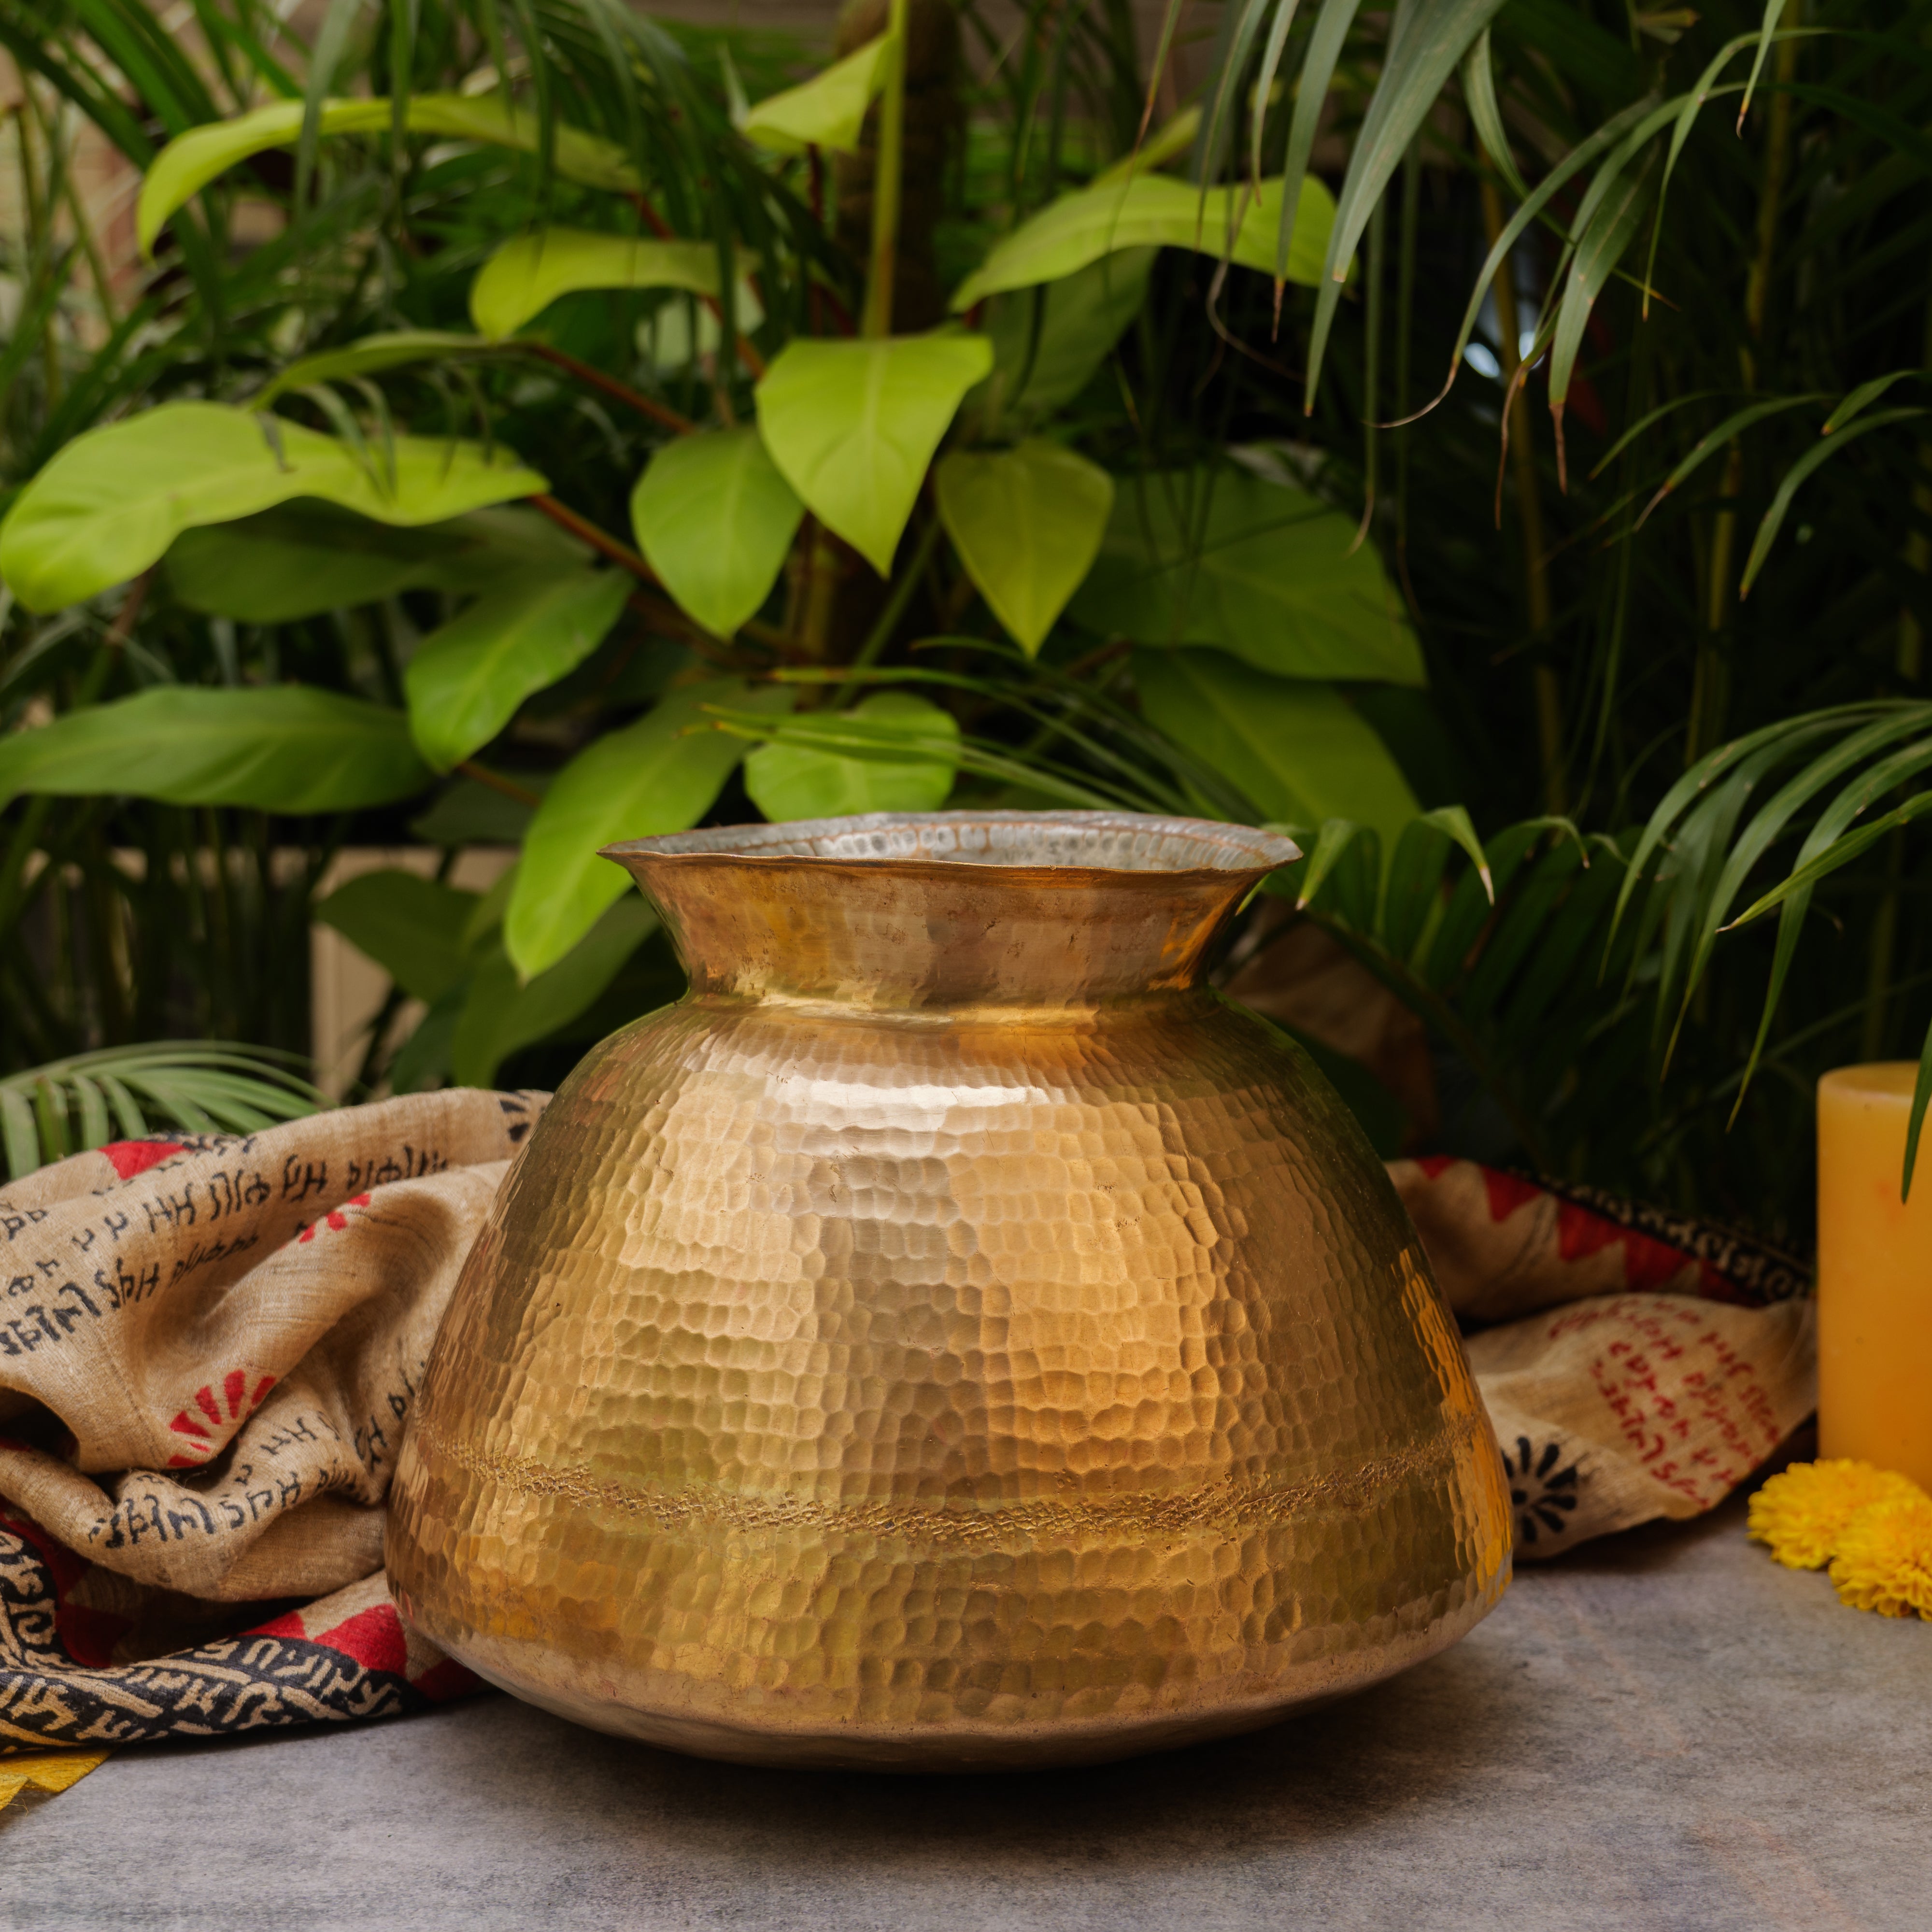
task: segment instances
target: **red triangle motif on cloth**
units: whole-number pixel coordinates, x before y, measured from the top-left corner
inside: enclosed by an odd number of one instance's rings
[[[326,1631],[305,1633],[308,1640],[343,1653],[370,1670],[405,1676],[407,1649],[398,1614],[389,1604],[379,1603],[356,1613]]]
[[[71,1601],[71,1593],[93,1566],[40,1529],[38,1525],[24,1517],[0,1514],[0,1528],[12,1533],[32,1549],[45,1565],[55,1600],[55,1634],[62,1646],[76,1664],[86,1670],[110,1666],[116,1642],[131,1627],[129,1618]]]
[[[1634,1229],[1624,1228],[1575,1204],[1564,1202],[1558,1207],[1559,1252],[1565,1262],[1581,1260],[1612,1246],[1621,1246],[1624,1256],[1626,1286],[1634,1291],[1659,1291],[1679,1278],[1688,1264],[1699,1266],[1702,1286],[1726,1287],[1723,1277],[1684,1251]]]
[[[1492,1222],[1503,1222],[1526,1204],[1546,1198],[1546,1190],[1533,1182],[1485,1166],[1481,1169],[1486,1190],[1489,1212]]]
[[[119,1178],[124,1180],[132,1178],[183,1150],[183,1143],[160,1140],[136,1140],[106,1143],[98,1150],[109,1159]]]

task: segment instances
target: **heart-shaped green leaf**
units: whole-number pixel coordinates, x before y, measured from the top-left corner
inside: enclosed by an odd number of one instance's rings
[[[706,704],[777,713],[789,708],[792,694],[781,686],[747,688],[730,680],[718,680],[674,688],[638,722],[597,740],[557,775],[529,829],[506,919],[505,942],[510,958],[524,976],[533,976],[562,958],[631,885],[626,873],[598,854],[606,843],[687,830],[706,812],[744,751],[744,740],[706,727]]]
[[[884,86],[889,57],[896,44],[887,34],[872,40],[805,83],[769,98],[748,110],[740,130],[748,140],[778,152],[797,153],[812,146],[838,153],[856,153],[867,110]]]
[[[1002,623],[1029,655],[1034,655],[1093,562],[1106,529],[1114,496],[1113,481],[1103,470],[1069,449],[1032,439],[1007,452],[982,454],[955,452],[940,461],[934,476],[940,514],[966,572]]]
[[[447,520],[466,511],[545,490],[547,481],[506,452],[470,443],[401,436],[362,453],[298,424],[209,402],[173,403],[87,432],[65,446],[24,489],[0,530],[0,575],[30,610],[58,610],[134,576],[158,560],[182,530],[232,520],[298,497],[320,497],[388,524],[409,526]]]
[[[147,254],[168,217],[209,182],[231,166],[272,148],[295,146],[300,138],[305,103],[284,99],[230,120],[193,128],[168,143],[145,177],[137,207],[137,233],[141,250]],[[406,104],[406,124],[410,131],[539,152],[542,144],[539,118],[514,109],[500,94],[475,97],[432,94],[412,96]],[[640,184],[626,154],[618,145],[566,125],[554,128],[550,165],[562,178],[616,192],[634,191]],[[379,98],[326,100],[320,106],[318,128],[323,135],[387,134],[394,124],[393,103]]]
[[[1044,289],[1016,290],[991,299],[985,314],[983,328],[995,346],[993,373],[966,406],[995,429],[1001,420],[1033,421],[1072,401],[1086,386],[1142,307],[1157,249],[1146,248],[1112,254]]]
[[[639,479],[630,501],[633,527],[644,556],[679,607],[718,637],[728,637],[758,612],[773,587],[803,513],[803,506],[778,471],[755,429],[741,428],[688,434],[659,448]]]
[[[563,568],[589,562],[590,550],[539,514],[512,506],[490,507],[443,524],[413,529],[392,528],[318,500],[298,500],[232,522],[184,530],[166,552],[164,566],[174,596],[190,609],[252,623],[275,624],[382,600],[407,589],[437,589],[460,594],[478,594],[493,583],[535,568]]]
[[[554,965],[521,984],[496,934],[483,940],[464,1004],[456,1019],[451,1046],[451,1072],[458,1084],[485,1087],[493,1084],[502,1060],[520,1048],[542,1040],[588,1010],[658,922],[654,911],[641,898],[631,898],[610,905],[579,943]]]
[[[746,758],[745,787],[760,812],[773,821],[856,814],[880,811],[928,812],[943,805],[953,784],[960,729],[952,714],[905,693],[884,692],[869,698],[845,714],[808,713],[786,720],[772,739]]]
[[[992,346],[983,335],[938,333],[878,340],[794,340],[773,361],[756,392],[760,430],[777,466],[808,508],[870,562],[881,577],[889,576],[895,552],[931,460],[967,392],[989,372]]]
[[[1257,194],[1243,184],[1208,189],[1165,176],[1142,173],[1121,183],[1077,191],[1053,202],[1003,240],[953,295],[952,308],[962,313],[992,294],[1061,279],[1118,250],[1149,245],[1180,247],[1232,260],[1236,265],[1272,274],[1282,196],[1280,178],[1263,182]],[[1310,286],[1318,281],[1334,219],[1334,201],[1323,183],[1311,175],[1302,183],[1286,279]]]
[[[470,286],[470,305],[472,322],[485,338],[505,338],[565,294],[591,290],[675,288],[715,298],[720,291],[718,250],[710,242],[657,240],[562,229],[550,229],[513,238],[496,250]]]
[[[289,684],[254,689],[158,686],[124,699],[69,712],[49,724],[0,737],[0,806],[22,794],[141,796],[177,804],[230,805],[291,814],[352,810],[394,801],[421,790],[430,780],[400,712],[314,687]]]
[[[420,643],[404,674],[412,730],[418,748],[434,770],[446,771],[498,734],[526,697],[562,678],[596,648],[614,624],[631,591],[631,580],[621,572],[566,567],[534,571],[494,587]]]
[[[177,537],[166,554],[165,569],[175,598],[190,610],[251,623],[276,624],[380,601],[418,585],[440,557],[461,550],[437,528],[418,532],[392,529],[317,501],[284,505],[231,523],[190,529]]]
[[[403,869],[381,869],[352,878],[314,907],[315,919],[336,930],[390,975],[412,998],[428,1003],[436,1000],[469,969],[463,934],[478,896]]]
[[[1133,656],[1134,679],[1146,718],[1238,787],[1272,820],[1300,827],[1318,826],[1329,818],[1344,818],[1374,827],[1390,842],[1420,809],[1406,780],[1376,733],[1339,694],[1323,682],[1275,678],[1216,651],[1141,651]]]
[[[1375,680],[1418,686],[1426,681],[1418,644],[1373,544],[1358,540],[1353,521],[1307,492],[1228,466],[1147,476],[1121,484],[1100,553],[1070,606],[1072,616],[1090,628],[1148,644],[1215,644],[1279,676]]]

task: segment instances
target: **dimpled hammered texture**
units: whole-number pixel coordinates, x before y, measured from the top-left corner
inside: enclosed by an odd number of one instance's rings
[[[438,1645],[516,1695],[596,1727],[740,1761],[943,1771],[1097,1760],[1254,1726],[1413,1664],[1462,1636],[1507,1585],[1510,1538],[1497,1450],[1414,1232],[1353,1118],[1298,1047],[1196,984],[1208,944],[1244,894],[1294,848],[1249,829],[1110,814],[947,814],[729,829],[612,848],[661,910],[693,978],[686,999],[605,1040],[571,1076],[536,1127],[467,1264],[436,1341],[393,1490],[388,1564],[404,1614]]]

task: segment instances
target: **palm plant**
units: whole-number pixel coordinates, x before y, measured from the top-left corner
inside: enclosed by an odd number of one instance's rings
[[[43,1165],[116,1140],[150,1138],[158,1126],[170,1126],[194,1134],[249,1133],[326,1106],[328,1100],[291,1069],[261,1054],[196,1042],[160,1041],[82,1054],[0,1077],[0,1129],[10,1175],[17,1179]]]
[[[1516,1146],[1553,1170],[1762,1222],[1802,1240],[1808,1229],[1811,1082],[1823,1066],[1903,1052],[1920,1058],[1924,1106],[1932,928],[1910,822],[1919,814],[1932,501],[1920,394],[1932,308],[1922,100],[1932,79],[1932,14],[1924,6],[1725,8],[1654,14],[1510,0],[1467,47],[1446,110],[1405,154],[1379,149],[1378,59],[1419,45],[1456,11],[1419,5],[1365,26],[1341,0],[1306,14],[1263,0],[1230,8],[1217,92],[1258,155],[1297,154],[1298,104],[1254,115],[1279,46],[1285,67],[1339,50],[1328,112],[1352,154],[1345,178],[1382,188],[1366,226],[1363,302],[1285,314],[1276,355],[1306,382],[1244,387],[1239,434],[1318,442],[1335,496],[1361,503],[1417,613],[1436,714],[1417,719],[1442,796],[1462,798],[1484,831],[1548,814],[1596,830],[1580,847],[1558,825],[1459,959],[1384,923],[1405,890],[1397,866],[1345,904],[1333,880],[1310,906],[1412,1002],[1510,1113]],[[1251,344],[1271,332],[1264,290],[1228,299],[1224,326]],[[1496,1005],[1507,956],[1528,968],[1527,1006]],[[1546,1025],[1552,987],[1574,1004],[1578,1031]]]

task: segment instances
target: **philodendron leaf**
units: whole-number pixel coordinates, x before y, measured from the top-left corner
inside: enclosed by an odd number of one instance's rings
[[[1418,812],[1418,805],[1398,766],[1372,728],[1325,682],[1273,677],[1216,651],[1165,652],[1143,650],[1133,655],[1134,680],[1147,720],[1237,785],[1274,821],[1303,826],[1318,826],[1332,817],[1373,826],[1389,842]]]
[[[1024,289],[996,297],[988,304],[984,330],[994,345],[994,368],[982,388],[968,401],[983,422],[994,426],[1004,417],[1025,422],[1051,412],[1072,401],[1085,387],[1141,308],[1157,249],[1145,248],[1112,254],[1040,291]]]
[[[475,335],[446,331],[412,330],[374,333],[346,346],[304,357],[284,368],[251,398],[254,407],[264,409],[280,394],[310,384],[334,382],[422,362],[496,352],[496,344]]]
[[[751,752],[746,760],[745,787],[760,812],[773,821],[888,812],[929,812],[943,805],[954,782],[960,728],[951,713],[902,692],[885,692],[868,698],[846,714],[808,713],[786,720],[774,739]]]
[[[1373,545],[1357,543],[1354,523],[1313,496],[1228,466],[1149,475],[1121,483],[1100,555],[1070,606],[1072,616],[1093,629],[1151,644],[1216,645],[1278,676],[1374,680],[1419,686],[1426,680],[1418,644]]]
[[[855,153],[869,104],[883,89],[888,70],[887,61],[895,44],[891,35],[884,34],[803,84],[768,98],[749,109],[740,130],[748,140],[778,152],[796,153],[813,146],[835,152]]]
[[[478,896],[404,869],[383,869],[362,874],[347,881],[314,906],[315,920],[337,930],[383,970],[412,998],[432,1004],[469,970],[463,934]]]
[[[508,956],[522,974],[532,977],[560,961],[632,886],[622,869],[598,856],[604,844],[687,830],[706,812],[744,751],[743,740],[707,728],[705,706],[713,704],[778,714],[790,708],[791,694],[781,686],[748,688],[731,680],[718,680],[674,688],[638,723],[598,739],[556,775],[527,832],[506,919],[505,939]]]
[[[766,445],[780,471],[808,508],[869,561],[881,577],[889,576],[896,550],[932,458],[967,392],[990,371],[992,344],[982,335],[938,333],[879,340],[794,340],[772,362],[757,391],[759,426]]]
[[[142,254],[150,253],[160,230],[175,211],[228,168],[272,148],[296,146],[300,137],[305,103],[298,99],[278,101],[236,118],[192,129],[169,142],[144,178],[137,210],[137,236]],[[500,95],[430,94],[412,95],[406,104],[406,124],[411,132],[508,146],[535,154],[542,146],[538,118],[514,109]],[[568,126],[555,126],[550,165],[560,177],[589,186],[620,192],[634,191],[640,184],[624,150],[616,144]],[[387,98],[327,100],[320,106],[319,126],[323,135],[386,134],[394,124],[394,104]]]
[[[940,515],[964,568],[1003,625],[1030,656],[1036,654],[1058,616],[1086,574],[1100,547],[1115,495],[1112,478],[1095,465],[1070,450],[1042,440],[1030,440],[1008,451],[992,454],[952,453],[937,466],[935,483]]]
[[[430,781],[400,712],[314,687],[292,685],[224,689],[162,685],[113,702],[69,712],[49,724],[0,737],[0,806],[24,793],[64,796],[135,796],[176,804],[231,805],[290,814],[352,810],[392,802],[418,791]]]
[[[1148,134],[1138,146],[1093,178],[1089,187],[1117,186],[1137,175],[1167,166],[1194,147],[1198,138],[1202,114],[1198,103],[1184,109]],[[1156,62],[1156,70],[1162,63]]]
[[[1229,255],[1236,265],[1272,274],[1282,190],[1280,178],[1263,182],[1256,192],[1244,185],[1208,189],[1165,176],[1141,173],[1121,184],[1079,190],[1054,202],[1004,239],[955,292],[951,307],[962,313],[990,295],[1062,279],[1117,251],[1149,245],[1181,247],[1214,256]],[[1323,183],[1311,175],[1302,184],[1286,279],[1310,285],[1318,280],[1334,218],[1334,202]]]
[[[615,623],[630,592],[631,580],[622,572],[566,566],[530,572],[492,588],[420,643],[404,674],[411,727],[417,746],[434,770],[446,771],[497,736],[526,697],[562,678],[596,649]]]
[[[804,507],[776,466],[754,428],[694,432],[657,451],[632,492],[630,515],[644,556],[679,606],[716,636],[729,637],[757,613],[772,589],[802,516]]]
[[[472,844],[520,846],[548,781],[548,775],[526,771],[519,773],[518,783],[526,797],[514,798],[469,777],[459,777],[445,787],[430,807],[410,821],[409,831],[419,843],[452,849]]]
[[[453,1031],[450,1070],[458,1084],[491,1086],[502,1060],[521,1047],[536,1042],[584,1013],[602,993],[658,922],[656,914],[642,898],[633,896],[609,906],[579,944],[549,968],[523,984],[495,935],[484,943]]]
[[[549,229],[514,238],[498,248],[476,278],[469,294],[471,318],[484,337],[506,338],[561,296],[583,290],[674,288],[715,298],[721,292],[718,250],[711,242],[657,240],[562,229]]]
[[[436,528],[418,532],[392,529],[316,501],[281,506],[233,522],[184,530],[166,553],[164,570],[176,599],[190,610],[250,623],[275,624],[380,601],[418,585],[440,551],[459,549]]]
[[[298,497],[320,497],[388,524],[408,526],[441,522],[472,509],[545,490],[546,480],[508,454],[469,442],[400,436],[362,456],[331,438],[293,423],[209,402],[174,403],[88,431],[65,446],[23,489],[0,530],[0,575],[24,605],[38,612],[63,608],[134,576],[158,561],[184,529],[231,520]]]
[[[186,530],[168,549],[164,566],[176,599],[192,610],[252,623],[274,624],[374,602],[412,588],[478,593],[492,583],[536,567],[557,568],[588,562],[591,553],[547,518],[514,505],[487,508],[439,524],[409,530],[392,527],[313,500],[290,502],[229,524]]]

